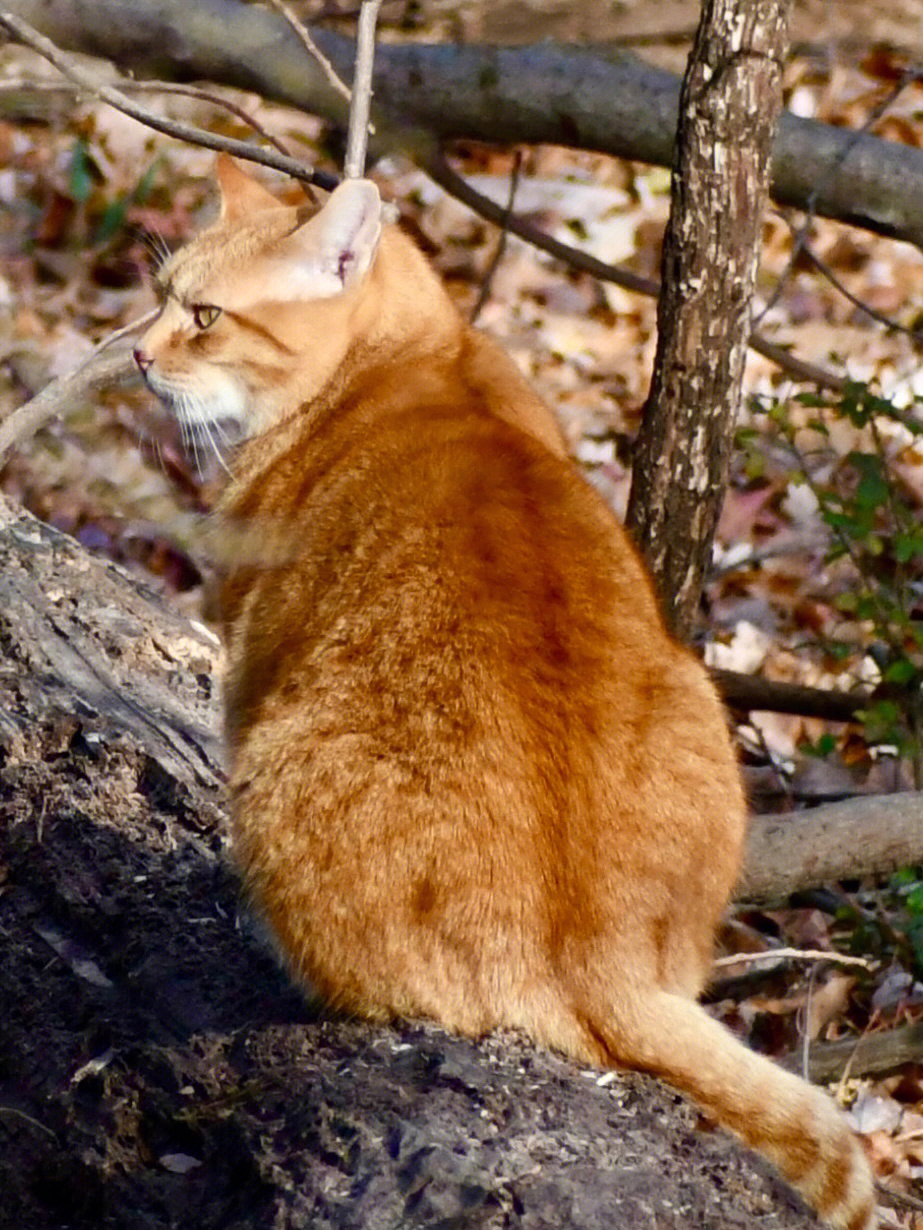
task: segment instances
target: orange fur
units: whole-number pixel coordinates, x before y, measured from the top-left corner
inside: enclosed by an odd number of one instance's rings
[[[876,1225],[870,1171],[845,1120],[826,1096],[749,1051],[694,1003],[709,969],[714,929],[738,874],[745,823],[744,801],[721,706],[699,662],[665,633],[648,578],[619,524],[568,459],[556,421],[502,352],[463,323],[419,252],[396,228],[380,228],[377,192],[366,180],[347,184],[311,219],[280,205],[232,164],[218,160],[224,211],[163,272],[167,306],[140,345],[139,362],[152,386],[190,426],[206,432],[228,417],[243,438],[216,513],[228,541],[220,600],[230,663],[226,692],[235,852],[253,901],[270,925],[294,974],[344,1009],[370,1017],[427,1016],[469,1036],[507,1025],[583,1061],[657,1072],[774,1161],[834,1227],[867,1230]]]

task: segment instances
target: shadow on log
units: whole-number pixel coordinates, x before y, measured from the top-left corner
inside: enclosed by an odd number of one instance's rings
[[[20,1230],[270,1227],[311,1228],[485,1227],[728,1228],[805,1229],[815,1223],[767,1168],[722,1134],[701,1130],[697,1113],[669,1090],[641,1076],[586,1073],[507,1034],[473,1044],[418,1025],[389,1028],[322,1018],[293,990],[237,920],[236,886],[222,859],[226,840],[213,680],[220,654],[214,640],[117,567],[91,558],[74,541],[0,503],[0,987],[0,1183],[3,1222]]]

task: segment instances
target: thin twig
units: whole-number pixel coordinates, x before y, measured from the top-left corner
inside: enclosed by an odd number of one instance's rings
[[[864,302],[847,287],[833,270],[813,249],[806,240],[801,246],[801,253],[834,288],[855,307],[871,319],[893,331],[905,334],[917,342],[923,340],[923,330],[902,325]],[[790,227],[794,228],[789,221]]]
[[[128,92],[160,93],[187,96],[222,108],[235,115],[275,148],[283,157],[291,157],[289,151],[283,143],[242,106],[220,95],[200,87],[153,80],[135,81],[123,78],[120,83],[120,88]]]
[[[751,332],[748,342],[749,347],[777,366],[797,381],[811,383],[836,393],[845,392],[849,383],[849,379],[797,357],[784,347],[769,341],[757,332]]]
[[[352,95],[349,88],[338,75],[331,62],[319,49],[306,26],[283,0],[268,0],[269,4],[286,20],[310,55],[316,60],[333,88],[350,104]]]
[[[2,1114],[14,1116],[31,1125],[45,1133],[53,1140],[58,1142],[58,1138],[55,1132],[44,1124],[20,1110],[16,1108],[4,1105],[0,1105],[0,1114]]]
[[[854,1043],[840,1074],[835,1093],[835,1099],[840,1103],[843,1099],[847,1083],[850,1077],[862,1043],[869,1033],[872,1020],[868,1020],[859,1038],[853,1039]],[[803,1078],[810,1080],[809,1073],[805,1073]]]
[[[752,711],[749,715],[748,727],[753,730],[756,736],[758,747],[769,763],[770,769],[788,806],[794,806],[794,794],[792,785],[769,745],[762,727],[754,719]]]
[[[802,1079],[809,1082],[809,1064],[811,1039],[808,1028],[808,1024],[816,979],[817,968],[815,964],[810,971],[806,998],[802,1009],[799,1013],[798,1025],[802,1033],[801,1060],[801,1071]]]
[[[789,947],[782,947],[758,952],[734,954],[716,959],[712,964],[716,967],[725,967],[740,964],[748,965],[768,960],[796,960],[812,962],[828,961],[832,963],[850,966],[859,966],[868,970],[873,969],[873,963],[867,959],[825,950],[807,950]]]
[[[137,81],[122,77],[119,81],[119,89],[127,93],[171,94],[190,97],[222,108],[235,115],[276,148],[283,156],[289,156],[289,152],[282,142],[267,129],[245,108],[222,96],[199,87],[155,80]],[[0,94],[25,92],[70,94],[83,91],[84,87],[71,80],[48,81],[25,76],[14,76],[0,79]]]
[[[364,174],[369,127],[369,120],[375,47],[375,29],[381,0],[363,0],[359,14],[356,43],[356,61],[350,110],[344,173],[346,179],[359,178]]]
[[[509,221],[512,214],[522,161],[522,150],[516,150],[511,174],[508,198],[497,244],[492,258],[484,276],[477,299],[470,316],[470,324],[475,323],[489,297],[493,279],[505,251],[509,229]]]
[[[815,219],[817,200],[840,169],[844,161],[855,145],[886,112],[908,86],[923,78],[923,68],[917,66],[904,72],[891,89],[872,110],[864,122],[845,144],[840,154],[832,163],[824,177],[814,187],[807,202],[802,223],[794,232],[794,243],[785,269],[778,279],[772,293],[756,318],[757,325],[777,303],[793,274],[798,257],[806,245],[811,227]]]
[[[192,125],[160,116],[138,105],[119,89],[99,79],[94,73],[62,51],[52,42],[15,14],[0,12],[0,26],[17,40],[30,46],[56,67],[65,76],[104,102],[139,122],[166,135],[211,149],[228,153],[243,160],[255,162],[330,191],[338,182],[335,177],[317,170],[275,150],[265,150],[235,138],[222,137]]]
[[[511,214],[506,220],[507,229],[533,246],[549,254],[574,268],[592,275],[600,280],[610,282],[632,292],[655,298],[660,294],[660,283],[619,267],[609,265],[588,254],[552,238],[531,223],[516,214]],[[451,167],[440,149],[426,154],[422,164],[427,174],[452,196],[461,201],[476,213],[498,226],[504,225],[505,209],[475,189]]]
[[[0,424],[0,468],[10,449],[29,439],[48,422],[89,395],[128,377],[135,370],[130,347],[116,344],[146,325],[156,316],[159,309],[155,309],[142,317],[115,331],[98,344],[91,354],[75,368],[50,382],[36,395],[8,415]]]
[[[604,263],[591,255],[553,238],[520,216],[511,213],[507,218],[504,208],[479,192],[451,167],[440,150],[426,152],[421,163],[427,174],[448,193],[466,205],[476,213],[564,263],[599,280],[617,285],[631,292],[654,298],[660,294],[660,282],[622,268]],[[847,381],[836,374],[791,355],[789,351],[753,332],[747,344],[796,380],[811,383],[839,392],[845,389]]]

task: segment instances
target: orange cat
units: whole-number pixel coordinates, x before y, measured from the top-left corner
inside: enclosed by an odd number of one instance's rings
[[[870,1169],[844,1118],[825,1095],[748,1050],[694,1002],[709,971],[714,929],[738,874],[746,811],[721,707],[701,665],[663,629],[650,583],[617,520],[568,459],[556,421],[502,352],[463,322],[420,253],[395,227],[381,226],[378,190],[367,180],[347,181],[314,216],[283,205],[227,160],[218,160],[222,216],[163,267],[164,309],[135,354],[147,381],[190,431],[209,434],[231,422],[241,439],[216,513],[228,546],[220,600],[230,664],[226,693],[235,851],[251,898],[272,929],[293,973],[337,1006],[373,1019],[424,1015],[467,1035],[513,1026],[582,1062],[658,1073],[773,1161],[831,1225],[856,1230],[876,1226]]]

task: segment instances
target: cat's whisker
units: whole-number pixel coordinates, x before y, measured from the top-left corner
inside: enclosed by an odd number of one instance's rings
[[[191,456],[196,473],[200,479],[204,476],[198,448],[198,437],[197,425],[189,416],[189,400],[186,394],[180,393],[177,400],[177,415],[180,426],[183,444],[185,449]]]
[[[231,477],[231,472],[225,460],[222,449],[216,440],[212,432],[212,428],[219,429],[219,423],[215,420],[203,420],[202,425],[204,431],[211,449],[217,462],[227,475]]]
[[[169,245],[162,235],[145,227],[138,227],[137,232],[139,239],[148,252],[152,259],[154,274],[158,272],[172,255]]]

